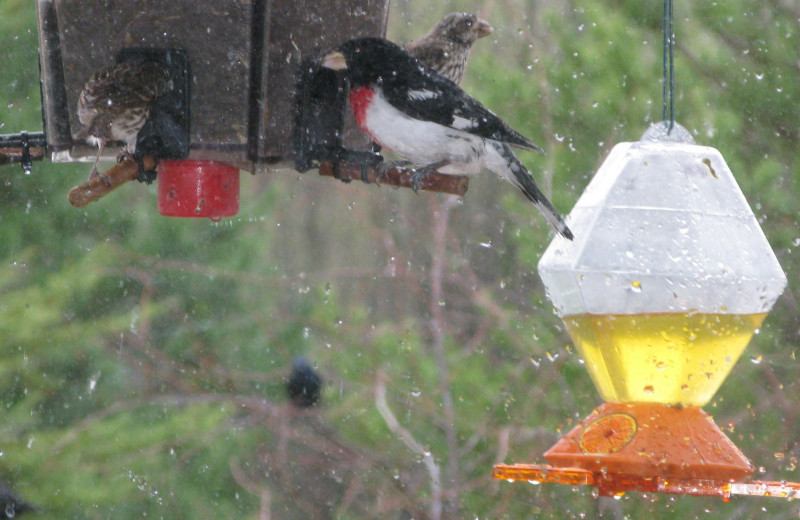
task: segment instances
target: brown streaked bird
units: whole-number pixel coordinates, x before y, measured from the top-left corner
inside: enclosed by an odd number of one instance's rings
[[[461,83],[472,46],[476,40],[493,32],[492,26],[486,21],[473,14],[455,12],[447,15],[441,20],[423,37],[406,45],[405,50],[425,65],[457,84]]]
[[[95,73],[87,82],[79,97],[77,112],[79,120],[84,127],[78,132],[76,139],[85,140],[100,147],[89,178],[97,176],[97,164],[105,145],[113,140],[125,143],[122,155],[132,157],[135,152],[137,135],[147,120],[153,101],[159,96],[167,92],[172,88],[168,68],[160,62],[147,60],[129,60],[105,68]]]

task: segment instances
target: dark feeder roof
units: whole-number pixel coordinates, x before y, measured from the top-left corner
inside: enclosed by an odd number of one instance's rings
[[[189,133],[189,158],[214,160],[231,164],[248,171],[290,166],[294,125],[295,82],[301,61],[316,56],[350,38],[385,34],[389,0],[348,0],[333,2],[318,2],[251,0],[139,0],[127,2],[113,2],[109,0],[38,0],[43,108],[48,148],[51,160],[61,162],[93,159],[97,149],[72,139],[80,127],[76,112],[78,97],[86,81],[95,71],[113,63],[123,49],[139,48],[184,50],[189,66],[190,118]],[[349,120],[345,126],[345,145],[366,150],[367,143]],[[104,154],[115,156],[120,150],[110,146]]]

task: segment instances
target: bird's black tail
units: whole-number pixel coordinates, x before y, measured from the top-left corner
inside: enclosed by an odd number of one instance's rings
[[[495,141],[489,141],[502,159],[502,164],[493,164],[491,160],[487,161],[487,167],[518,187],[542,214],[554,230],[569,240],[575,237],[561,216],[537,186],[531,174],[516,156],[507,144]]]

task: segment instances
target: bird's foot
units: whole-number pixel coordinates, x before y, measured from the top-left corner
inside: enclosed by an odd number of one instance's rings
[[[92,169],[90,173],[89,178],[88,180],[91,181],[97,178],[101,178],[104,182],[110,186],[112,185],[110,178],[104,174],[102,174],[98,173],[96,165],[92,168]]]
[[[391,170],[399,168],[406,168],[411,167],[412,163],[408,161],[400,160],[398,161],[384,161],[376,166],[376,184],[380,184],[381,178],[388,174]]]
[[[418,193],[421,184],[428,175],[435,172],[440,168],[450,163],[450,161],[446,160],[442,160],[422,167],[413,169],[413,172],[411,176],[412,187],[415,193]]]
[[[135,155],[131,153],[126,150],[122,150],[117,156],[117,163],[120,163],[126,160],[131,160],[135,161],[137,160]]]
[[[143,156],[138,154],[133,154],[126,150],[123,150],[117,157],[117,162],[120,163],[126,160],[134,161],[137,165],[138,169],[135,179],[139,182],[150,185],[157,177],[157,170],[156,170],[158,163],[157,158],[156,160],[154,169],[149,170],[145,169]]]
[[[383,157],[379,154],[366,151],[351,150],[343,147],[335,146],[320,146],[311,148],[305,152],[307,156],[316,161],[327,160],[331,161],[333,177],[346,183],[350,182],[352,179],[348,177],[342,177],[340,163],[345,162],[352,164],[356,164],[360,166],[361,181],[368,183],[369,181],[368,171],[370,167],[377,168],[383,161]]]

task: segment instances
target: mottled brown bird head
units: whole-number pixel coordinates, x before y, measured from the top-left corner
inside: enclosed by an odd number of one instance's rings
[[[479,38],[489,35],[493,32],[492,26],[486,21],[473,14],[453,12],[447,15],[433,27],[429,34],[435,34],[440,37],[445,38],[470,46]]]
[[[491,34],[493,29],[489,23],[472,14],[455,12],[447,15],[441,20],[423,37],[406,45],[405,50],[420,61],[421,63],[458,84],[462,80],[472,45],[479,38]]]

